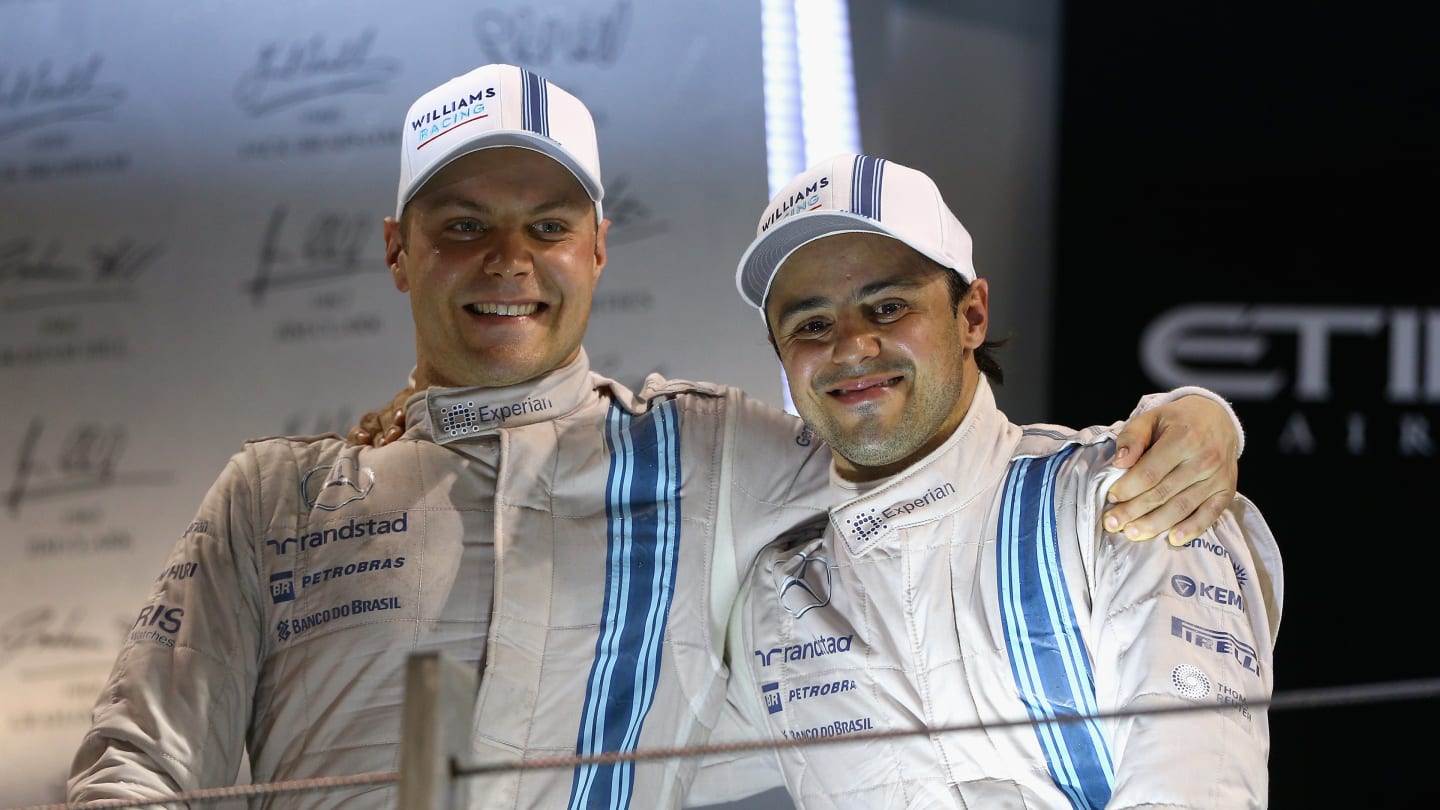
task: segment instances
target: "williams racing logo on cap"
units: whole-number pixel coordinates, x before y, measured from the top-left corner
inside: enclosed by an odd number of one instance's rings
[[[461,125],[489,117],[485,101],[496,96],[496,88],[492,86],[442,103],[409,122],[415,137],[417,150],[421,148],[441,135]]]
[[[832,574],[828,561],[825,557],[802,551],[788,560],[778,563],[773,570],[774,580],[780,605],[788,613],[797,620],[811,610],[828,605],[831,600]]]
[[[821,199],[820,191],[829,187],[830,179],[827,175],[817,181],[797,189],[783,200],[779,200],[760,228],[762,233],[778,222],[804,212],[816,210],[823,207]]]

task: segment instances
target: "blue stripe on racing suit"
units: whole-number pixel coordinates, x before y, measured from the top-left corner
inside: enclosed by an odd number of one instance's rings
[[[1062,574],[1054,517],[1056,476],[1065,459],[1077,448],[1072,446],[1050,457],[1018,459],[1011,463],[1002,500],[997,546],[1002,623],[1016,684],[1033,720],[1046,720],[1061,716],[1089,715],[1098,711],[1093,674]],[[1052,777],[1075,808],[1104,808],[1114,788],[1114,757],[1097,721],[1038,724],[1034,727]]]
[[[679,439],[676,406],[667,400],[638,418],[613,405],[607,421],[607,442],[612,456],[607,488],[608,558],[602,623],[587,688],[576,752],[579,756],[634,751],[646,716],[653,702],[661,663],[662,643],[673,595],[680,528],[679,485]],[[629,808],[633,793],[634,762],[583,765],[575,770],[569,807],[573,810],[585,808]]]

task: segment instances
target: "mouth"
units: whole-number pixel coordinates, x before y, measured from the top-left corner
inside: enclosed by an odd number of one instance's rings
[[[547,305],[536,302],[518,303],[512,304],[489,302],[478,302],[464,305],[464,309],[471,314],[481,316],[520,317],[533,315],[545,309]]]
[[[846,381],[838,386],[827,389],[826,394],[844,400],[861,400],[882,394],[886,390],[898,384],[903,380],[903,376],[891,377],[870,377]]]

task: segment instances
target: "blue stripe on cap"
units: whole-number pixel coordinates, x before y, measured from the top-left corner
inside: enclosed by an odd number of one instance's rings
[[[857,154],[852,176],[851,201],[853,213],[878,221],[881,217],[881,191],[885,159]]]
[[[608,550],[602,621],[584,703],[575,753],[581,756],[636,750],[645,718],[653,704],[660,671],[664,635],[674,590],[680,529],[678,416],[673,402],[666,401],[638,418],[613,405],[607,420],[607,444],[612,456],[607,486]],[[569,809],[607,808],[613,810],[630,807],[634,790],[634,761],[577,767],[573,777]]]
[[[548,137],[548,102],[547,83],[544,78],[530,71],[522,69],[523,103],[523,125],[526,130]]]
[[[1077,448],[1073,446],[1044,459],[1018,459],[1011,464],[1001,502],[997,549],[1002,623],[1016,686],[1032,720],[1053,719],[1059,716],[1092,715],[1098,711],[1093,673],[1063,576],[1055,523],[1055,481],[1062,464]],[[1074,808],[1104,808],[1114,789],[1113,755],[1097,721],[1089,720],[1077,723],[1039,723],[1033,727],[1053,779]]]

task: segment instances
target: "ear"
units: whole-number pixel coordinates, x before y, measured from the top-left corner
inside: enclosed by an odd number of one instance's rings
[[[403,230],[401,225],[395,218],[386,216],[383,223],[383,235],[385,243],[385,260],[391,272],[396,289],[402,292],[408,292],[410,287],[407,274],[404,265],[406,256],[402,238]]]
[[[598,224],[595,237],[594,257],[595,261],[594,282],[597,282],[608,260],[608,250],[607,246],[608,230],[611,224],[611,220],[605,219]]]
[[[969,287],[961,301],[957,320],[962,333],[962,341],[965,348],[975,349],[983,344],[988,332],[988,280],[978,277]]]

